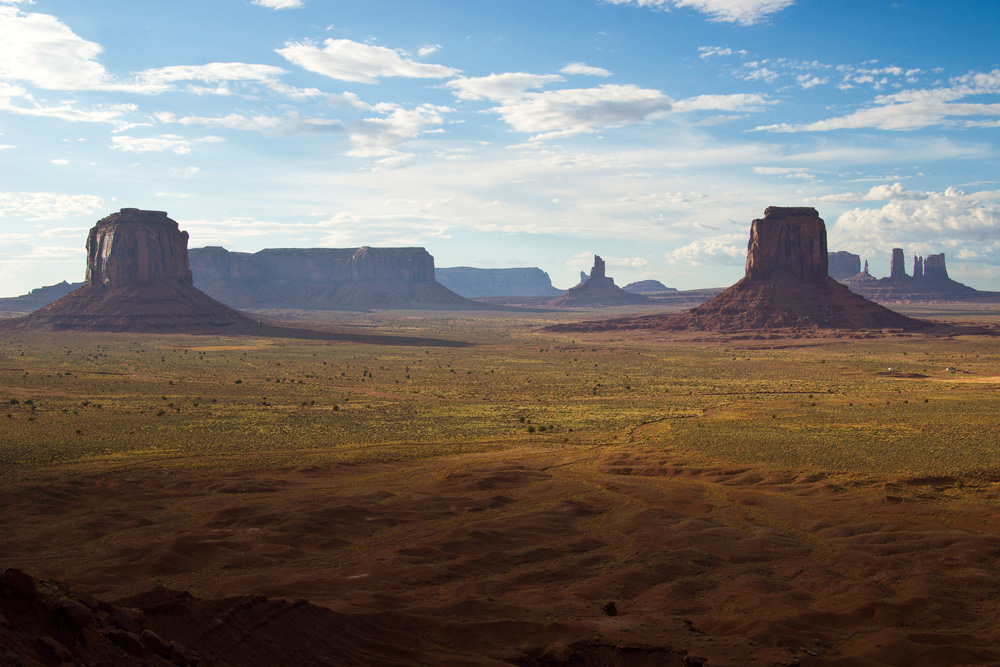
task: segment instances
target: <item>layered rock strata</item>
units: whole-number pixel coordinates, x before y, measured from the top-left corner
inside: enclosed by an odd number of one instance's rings
[[[752,221],[744,278],[706,303],[680,315],[658,315],[553,327],[558,331],[587,331],[624,329],[696,330],[730,332],[753,330],[791,329],[904,330],[924,328],[926,323],[903,316],[857,295],[828,275],[828,258],[825,224],[815,209],[798,207],[768,207],[762,219]]]
[[[423,248],[267,249],[254,253],[232,252],[220,247],[191,249],[189,254],[195,285],[217,299],[234,307],[260,309],[351,310],[386,309],[475,309],[483,307],[451,291],[436,280],[433,257]]]
[[[4,326],[69,330],[137,332],[202,332],[227,330],[254,323],[248,318],[209,297],[194,287],[187,257],[188,234],[163,212],[125,208],[97,222],[87,237],[87,280],[81,287],[23,318],[6,322]]]

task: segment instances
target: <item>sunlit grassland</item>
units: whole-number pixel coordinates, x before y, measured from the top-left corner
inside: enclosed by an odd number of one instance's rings
[[[684,454],[690,452],[730,462],[890,474],[972,476],[1000,471],[1000,427],[995,416],[1000,379],[1000,348],[994,339],[897,337],[883,339],[779,341],[774,349],[729,343],[593,342],[539,332],[542,317],[507,314],[452,317],[406,316],[357,319],[358,330],[473,342],[469,347],[396,346],[284,339],[88,334],[6,334],[0,341],[0,465],[8,472],[59,462],[83,461],[129,464],[183,460],[185,465],[232,466],[320,461],[355,462],[392,460],[523,446],[550,447],[619,445]]]

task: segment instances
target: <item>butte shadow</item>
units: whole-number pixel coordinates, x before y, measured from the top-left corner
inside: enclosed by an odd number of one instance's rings
[[[695,331],[728,333],[781,331],[788,334],[836,330],[946,333],[940,324],[910,318],[863,298],[829,276],[827,244],[825,223],[812,207],[768,207],[763,218],[752,221],[745,277],[707,302],[687,312],[553,325],[546,330],[557,332],[594,332],[622,330]]]
[[[88,235],[86,281],[82,286],[59,299],[25,316],[0,323],[0,331],[77,331],[119,333],[134,333],[236,335],[417,346],[467,346],[471,344],[458,341],[304,329],[256,320],[213,299],[194,286],[188,259],[188,233],[164,212],[124,208],[97,222]]]

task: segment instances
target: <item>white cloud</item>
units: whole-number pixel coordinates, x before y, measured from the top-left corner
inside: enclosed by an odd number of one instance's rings
[[[352,125],[350,132],[350,141],[353,147],[346,155],[356,157],[376,157],[391,158],[382,166],[399,166],[399,156],[394,149],[425,132],[427,127],[439,125],[443,122],[442,113],[451,109],[429,105],[422,105],[414,109],[393,108],[387,116],[382,118],[369,118]]]
[[[438,51],[442,48],[440,44],[434,44],[432,45],[426,45],[418,49],[417,54],[421,57],[425,57]]]
[[[699,58],[704,59],[715,56],[728,56],[734,53],[733,49],[726,47],[716,47],[702,46],[698,48]]]
[[[223,141],[220,137],[210,136],[195,140],[186,139],[177,135],[162,135],[158,137],[139,138],[121,135],[112,137],[112,148],[126,152],[133,152],[137,153],[170,151],[180,155],[190,153],[192,145],[199,143],[213,143]]]
[[[659,9],[682,8],[691,8],[702,13],[707,14],[712,21],[729,22],[745,25],[750,25],[761,22],[767,19],[773,14],[793,4],[796,0],[605,0],[614,4],[634,4],[641,7],[647,7]]]
[[[275,81],[287,72],[283,69],[275,66],[234,62],[216,62],[198,66],[180,65],[150,69],[139,72],[136,77],[141,83],[149,85],[155,89],[164,89],[166,84],[182,81],[197,81],[216,84],[232,81],[244,81],[264,83]]]
[[[45,192],[0,192],[0,218],[9,218],[14,217],[30,221],[59,220],[74,216],[91,215],[104,208],[103,198],[91,195],[73,195]]]
[[[666,259],[673,263],[687,264],[697,266],[708,264],[736,265],[745,261],[747,248],[747,233],[731,233],[699,239],[665,254]]]
[[[133,104],[121,104],[109,105],[86,110],[76,108],[71,102],[65,102],[57,106],[46,106],[38,103],[23,88],[0,82],[0,110],[20,115],[28,116],[54,118],[70,122],[110,123],[119,126],[123,123],[122,118],[126,113],[135,111],[137,107]]]
[[[520,99],[527,90],[541,88],[550,83],[563,82],[563,77],[556,75],[540,75],[525,73],[504,73],[478,77],[458,77],[444,84],[453,90],[456,97],[465,100],[475,100],[482,99],[501,100]]]
[[[729,94],[727,95],[702,95],[684,100],[673,102],[673,110],[677,112],[684,112],[706,110],[731,111],[759,111],[765,105],[776,104],[757,94]]]
[[[791,179],[808,181],[816,179],[807,169],[800,167],[771,167],[755,166],[752,173],[759,175],[773,175]]]
[[[885,184],[874,186],[866,193],[861,194],[849,193],[822,196],[814,199],[814,201],[822,203],[830,202],[843,203],[866,201],[911,200],[921,200],[929,198],[929,193],[904,189],[901,183],[897,182],[891,185]]]
[[[612,76],[612,72],[606,69],[587,65],[581,62],[575,62],[567,65],[560,70],[562,73],[570,75],[584,75],[606,77]]]
[[[1000,117],[1000,103],[989,103],[959,102],[970,96],[1000,93],[1000,69],[985,73],[974,73],[953,79],[948,87],[920,90],[910,90],[876,97],[874,106],[847,115],[804,124],[791,125],[785,123],[761,126],[754,129],[778,132],[813,132],[845,129],[916,130],[934,126],[943,126],[993,124],[993,117]],[[898,68],[888,68],[881,70],[891,74],[902,73]],[[980,118],[960,122],[956,120],[969,117]]]
[[[903,247],[908,253],[925,254],[944,252],[970,260],[1000,261],[1000,191],[987,191],[969,194],[954,188],[949,188],[942,192],[928,192],[902,198],[894,198],[880,208],[872,209],[855,208],[842,214],[830,231],[831,246],[846,248],[875,257],[888,254],[891,247]]]
[[[302,0],[252,0],[252,4],[268,8],[277,10],[295,8],[301,8],[303,4]]]
[[[244,116],[233,113],[223,117],[200,117],[190,116],[178,118],[175,122],[185,125],[198,125],[208,127],[241,130],[252,130],[259,131],[276,129],[284,123],[283,119],[264,115],[250,116]]]
[[[525,94],[522,99],[505,101],[491,111],[498,113],[515,131],[533,134],[533,140],[593,132],[601,128],[648,121],[665,114],[671,110],[671,100],[660,91],[640,88],[633,85],[606,84],[596,88],[559,90]]]
[[[374,83],[381,77],[434,78],[446,78],[457,74],[458,70],[440,65],[420,63],[406,57],[398,50],[355,42],[349,39],[331,39],[324,40],[322,48],[311,42],[289,42],[277,52],[291,62],[307,70],[335,79],[363,83]]]
[[[24,13],[12,6],[0,6],[0,79],[27,81],[39,88],[51,90],[80,90],[100,88],[109,82],[108,70],[96,59],[103,49],[100,45],[81,38],[54,16],[36,13]]]

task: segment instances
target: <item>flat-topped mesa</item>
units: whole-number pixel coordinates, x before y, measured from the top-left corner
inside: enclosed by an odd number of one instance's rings
[[[828,253],[828,265],[829,275],[838,281],[855,276],[861,272],[861,260],[859,255],[844,251],[837,251]]]
[[[190,250],[190,260],[196,286],[211,296],[234,307],[321,310],[339,309],[352,310],[368,310],[373,308],[478,309],[485,307],[455,294],[435,279],[434,259],[426,249],[418,247],[398,248],[281,248],[265,249],[254,253],[232,252],[220,247],[197,248]]]
[[[179,230],[178,223],[170,219],[166,212],[124,208],[97,222],[88,234],[87,247],[88,259],[86,277],[86,285],[117,288],[150,283],[170,283],[192,284],[192,276],[187,257],[188,232]]]
[[[781,271],[803,280],[823,280],[828,274],[828,256],[825,224],[814,207],[767,207],[764,218],[752,220],[746,267],[746,279],[754,281],[767,280],[776,272]]]

